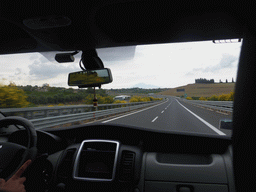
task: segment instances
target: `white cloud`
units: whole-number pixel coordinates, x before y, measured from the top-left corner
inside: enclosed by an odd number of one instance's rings
[[[106,68],[110,68],[113,76],[113,83],[101,86],[104,88],[128,88],[140,83],[149,84],[159,87],[174,87],[183,85],[193,83],[195,78],[213,78],[218,82],[221,78],[223,82],[228,78],[230,82],[232,77],[236,78],[237,65],[238,61],[241,43],[219,44],[214,44],[209,41],[207,42],[179,43],[173,44],[167,44],[149,45],[133,47],[110,48],[97,50],[100,57],[101,57]],[[76,59],[74,63],[61,64],[54,61],[55,52],[44,52],[43,54],[35,53],[8,55],[0,55],[0,62],[1,67],[0,76],[8,80],[3,80],[6,82],[12,80],[17,84],[24,85],[41,85],[48,82],[51,86],[59,86],[68,87],[67,84],[68,73],[81,70],[78,64],[81,54],[81,52],[75,56]]]
[[[105,86],[109,88],[112,87],[123,87],[121,86],[131,87],[138,83],[150,84],[161,87],[174,87],[192,83],[194,83],[195,78],[214,78],[216,82],[220,78],[225,80],[227,78],[231,79],[236,77],[237,64],[237,60],[240,50],[240,44],[214,44],[211,42],[196,42],[192,43],[183,43],[171,44],[155,45],[137,46],[134,60],[121,62],[117,64],[114,64],[110,62],[105,62],[112,70],[114,79],[113,83]],[[223,70],[225,67],[227,70]]]
[[[34,61],[35,62],[28,66],[30,70],[29,73],[29,75],[33,75],[34,78],[39,80],[46,79],[56,78],[61,74],[67,74],[72,71],[77,70],[79,70],[80,69],[74,66],[75,65],[53,64],[51,63],[45,59],[45,60],[40,58],[40,63],[38,60]]]

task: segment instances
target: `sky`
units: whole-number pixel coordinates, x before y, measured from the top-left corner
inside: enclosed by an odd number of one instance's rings
[[[238,66],[238,62],[241,48],[241,43],[221,43],[215,44],[211,41],[203,42],[177,43],[133,46],[125,47],[97,49],[98,54],[104,64],[105,68],[110,68],[112,72],[113,82],[109,84],[102,85],[103,89],[130,88],[134,87],[149,88],[173,88],[194,83],[196,79],[200,78],[213,79],[218,83],[220,79],[223,83],[227,79],[230,83],[233,77],[235,81]],[[69,88],[67,84],[68,78],[68,73],[80,71],[79,62],[81,56],[81,52],[75,56],[75,62],[71,63],[59,63],[54,60],[56,52],[46,52],[42,53],[33,53],[4,55],[0,55],[0,84],[8,85],[11,81],[18,85],[36,85],[41,86],[47,82],[50,86],[64,87]]]

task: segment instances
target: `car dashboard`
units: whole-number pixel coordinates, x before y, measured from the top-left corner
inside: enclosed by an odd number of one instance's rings
[[[82,125],[66,128],[51,128],[37,131],[38,143],[37,141],[38,157],[25,173],[27,180],[25,184],[27,191],[32,191],[40,189],[42,191],[109,191],[133,191],[140,192],[144,191],[148,192],[163,191],[216,191],[220,192],[229,191],[234,191],[234,185],[232,159],[232,151],[231,138],[222,136],[201,135],[188,133],[166,132],[161,132],[148,129],[121,125],[105,124],[91,124],[87,125]],[[24,145],[25,131],[20,130],[13,133],[9,136],[9,141]]]

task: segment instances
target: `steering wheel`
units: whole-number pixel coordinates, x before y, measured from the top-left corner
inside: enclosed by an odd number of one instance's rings
[[[29,159],[34,160],[37,154],[37,150],[36,146],[37,140],[37,135],[33,125],[30,121],[22,117],[10,116],[11,117],[6,117],[2,119],[0,119],[0,128],[6,127],[10,125],[19,125],[23,126],[26,130],[28,135],[28,145],[29,146],[25,147],[21,145],[9,142],[0,142],[0,178],[3,178],[7,180],[12,177],[25,162]]]

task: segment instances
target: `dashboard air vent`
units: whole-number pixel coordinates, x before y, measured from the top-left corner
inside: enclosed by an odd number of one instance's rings
[[[73,171],[72,163],[74,155],[76,151],[76,149],[74,148],[70,149],[68,149],[65,153],[65,154],[59,167],[58,174],[59,177],[63,178],[67,178],[72,176],[72,169]]]
[[[133,152],[127,151],[123,151],[122,154],[120,170],[120,181],[131,181],[133,177],[134,171],[135,155],[135,153]]]

